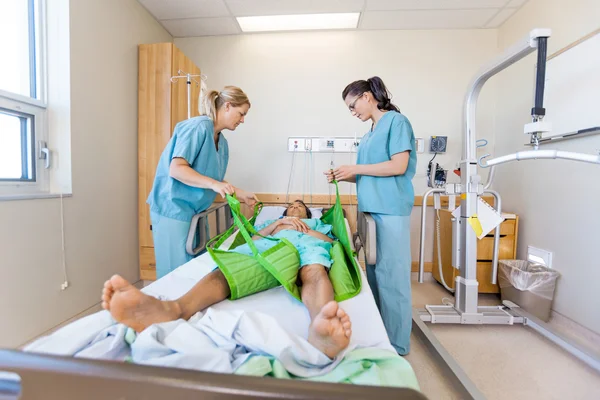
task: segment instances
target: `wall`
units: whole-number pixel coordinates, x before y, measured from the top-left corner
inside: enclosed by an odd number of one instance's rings
[[[554,309],[561,314],[600,334],[600,298],[597,294],[600,277],[600,259],[597,253],[600,210],[597,203],[600,196],[600,187],[597,183],[600,171],[597,166],[564,161],[541,160],[533,162],[509,164],[499,167],[495,188],[500,191],[506,208],[521,215],[521,223],[519,235],[519,257],[526,257],[527,245],[532,245],[554,252],[553,267],[561,273],[555,297]],[[598,28],[600,19],[600,3],[596,0],[582,0],[570,1],[568,5],[563,0],[531,0],[502,26],[499,32],[499,47],[506,48],[533,28],[552,28],[552,36],[549,40],[549,55]],[[496,128],[496,154],[506,154],[522,148],[528,138],[523,135],[523,124],[530,122],[529,111],[532,105],[533,77],[535,58],[533,54],[501,73],[496,79],[498,90]],[[542,148],[591,153],[600,148],[600,136],[593,136],[546,146]]]
[[[68,24],[70,28],[70,116],[70,139],[73,197],[64,199],[66,259],[70,286],[64,293],[59,289],[63,281],[61,248],[60,199],[53,199],[0,202],[0,270],[2,274],[0,281],[0,320],[4,328],[0,334],[0,347],[15,347],[97,303],[104,280],[116,272],[133,281],[138,281],[137,198],[137,44],[172,41],[172,37],[134,0],[71,0],[69,9],[70,19],[54,19],[49,22],[49,31],[54,24]],[[52,107],[61,106],[50,102],[52,116]],[[49,2],[51,8],[58,2]],[[69,155],[59,154],[62,159]]]
[[[398,31],[320,32],[189,38],[175,39],[175,44],[198,65],[208,77],[207,86],[218,89],[228,84],[240,86],[250,96],[252,107],[244,125],[226,135],[230,144],[230,164],[226,177],[232,183],[256,192],[287,193],[293,155],[287,152],[287,138],[291,136],[361,136],[371,127],[351,116],[341,98],[341,92],[347,83],[375,75],[380,75],[394,96],[394,101],[411,121],[417,137],[427,138],[432,135],[447,135],[449,139],[449,153],[436,158],[445,168],[453,168],[460,158],[462,138],[462,113],[463,101],[469,82],[481,65],[497,53],[497,35],[495,30],[453,30],[449,31]],[[483,137],[492,137],[495,93],[492,83],[483,90],[480,112],[480,126]],[[307,155],[300,153],[295,156],[295,172],[290,189],[291,193],[310,192],[308,181],[310,161]],[[321,173],[330,167],[332,154],[314,154],[313,193],[328,193],[329,189]],[[420,154],[417,175],[414,181],[417,194],[424,191],[426,166],[432,154]],[[418,217],[421,208],[415,208],[413,223],[413,260],[418,258]],[[353,163],[356,156],[348,154],[335,154],[334,165]],[[431,260],[433,232],[430,228],[427,261]],[[353,187],[344,183],[341,187],[342,194],[355,193]]]

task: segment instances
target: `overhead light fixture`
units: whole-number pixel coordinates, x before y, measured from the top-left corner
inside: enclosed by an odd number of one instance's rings
[[[243,32],[261,32],[284,31],[309,30],[338,29],[357,29],[360,13],[328,13],[326,14],[310,14],[288,15],[259,16],[241,17],[236,18]]]

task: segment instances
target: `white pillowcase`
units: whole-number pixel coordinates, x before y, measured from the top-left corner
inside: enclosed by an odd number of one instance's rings
[[[282,216],[283,213],[286,209],[286,207],[280,206],[265,206],[261,211],[256,220],[255,225],[256,226],[260,225],[269,220],[277,219]],[[309,208],[312,214],[312,218],[321,218],[323,212],[323,208]]]

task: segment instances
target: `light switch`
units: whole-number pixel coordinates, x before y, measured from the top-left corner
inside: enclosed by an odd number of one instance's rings
[[[417,153],[424,153],[425,151],[425,143],[423,138],[416,138],[416,145]]]

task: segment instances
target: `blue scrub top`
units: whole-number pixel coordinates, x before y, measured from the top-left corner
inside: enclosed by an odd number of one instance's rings
[[[412,183],[416,170],[417,160],[414,133],[411,124],[405,116],[395,111],[388,111],[379,120],[374,130],[366,134],[361,140],[358,151],[357,164],[375,164],[390,161],[393,155],[406,151],[410,151],[409,162],[406,172],[402,175],[383,177],[360,175],[356,177],[359,210],[365,212],[401,216],[410,216],[414,202],[414,189]]]
[[[216,196],[215,192],[209,189],[196,188],[185,184],[169,176],[171,159],[176,158],[184,158],[194,170],[203,175],[219,181],[223,180],[227,169],[229,154],[227,141],[222,134],[219,135],[217,152],[214,141],[214,124],[207,116],[201,116],[182,121],[176,125],[173,135],[162,154],[158,164],[153,187],[147,200],[151,211],[165,217],[183,221],[190,221],[194,215],[207,209],[213,202]]]

